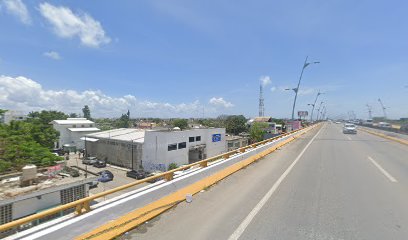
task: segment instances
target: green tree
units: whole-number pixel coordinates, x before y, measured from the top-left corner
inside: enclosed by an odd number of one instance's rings
[[[263,140],[263,137],[266,132],[267,127],[268,129],[268,125],[267,123],[259,122],[254,122],[250,128],[250,137],[252,142],[258,142]]]
[[[226,117],[225,122],[226,133],[230,133],[235,135],[239,135],[238,134],[246,131],[247,129],[246,125],[247,119],[242,115],[233,115]]]
[[[16,131],[24,131],[28,136],[29,134],[31,138],[42,146],[50,149],[54,147],[54,142],[56,142],[60,134],[54,129],[50,123],[54,120],[62,120],[67,119],[68,115],[62,112],[56,111],[42,111],[40,112],[30,112],[26,121],[14,122],[10,123],[10,127]],[[23,124],[25,123],[31,123],[29,124]]]
[[[91,117],[91,113],[90,109],[88,105],[85,105],[84,108],[82,108],[84,118],[85,118],[89,120],[93,119]]]
[[[28,114],[28,118],[27,121],[32,122],[36,122],[36,123],[40,122],[40,123],[48,125],[54,120],[64,120],[68,118],[68,115],[62,112],[58,111],[46,111],[44,110],[40,112],[31,112]]]
[[[128,110],[129,111],[125,114],[121,114],[123,115],[117,120],[116,125],[117,127],[122,128],[128,128],[130,124],[130,111]]]
[[[37,136],[33,134],[33,129],[39,124],[21,121],[13,121],[8,125],[0,125],[0,172],[2,172],[13,169],[19,170],[20,168],[29,163],[38,165],[39,166],[46,166],[53,165],[56,161],[61,159],[61,158],[52,154],[48,148],[43,146],[36,140]]]
[[[71,118],[78,118],[78,115],[75,113],[70,113],[69,116]]]
[[[186,129],[188,126],[188,120],[186,119],[174,119],[172,122],[172,126],[174,127],[178,127],[182,130]]]

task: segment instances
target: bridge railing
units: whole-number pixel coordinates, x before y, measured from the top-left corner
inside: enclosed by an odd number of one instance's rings
[[[215,156],[170,170],[162,173],[139,180],[99,193],[62,205],[22,218],[0,225],[0,233],[16,228],[24,224],[47,217],[48,216],[70,209],[75,209],[75,213],[78,215],[91,211],[91,202],[96,199],[130,188],[146,182],[164,179],[166,181],[171,181],[174,177],[175,172],[197,167],[205,168],[211,163],[218,160],[226,159],[235,154],[243,153],[249,149],[255,148],[261,145],[263,145],[297,132],[302,129],[298,129],[278,136],[255,143]]]

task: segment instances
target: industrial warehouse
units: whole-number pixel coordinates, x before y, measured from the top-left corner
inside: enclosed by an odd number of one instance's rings
[[[178,165],[178,166],[191,163],[226,152],[225,132],[225,128],[195,128],[182,131],[178,128],[165,130],[150,130],[122,128],[89,134],[84,137],[86,152],[89,156],[93,156],[106,161],[111,164],[133,169],[143,169],[147,171],[163,171],[167,170],[169,165],[173,163]]]

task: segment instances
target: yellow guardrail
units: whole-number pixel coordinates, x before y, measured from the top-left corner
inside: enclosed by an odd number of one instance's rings
[[[22,225],[60,212],[66,210],[70,209],[75,208],[75,212],[78,216],[91,210],[90,204],[93,200],[118,192],[141,184],[152,180],[163,179],[170,182],[173,178],[175,172],[185,170],[195,166],[203,167],[207,167],[209,163],[222,159],[228,159],[232,155],[245,152],[248,149],[255,148],[261,145],[271,142],[302,130],[303,129],[299,129],[280,135],[276,137],[261,141],[238,149],[228,152],[209,158],[190,164],[165,172],[149,177],[127,184],[90,196],[69,203],[53,208],[19,219],[0,225],[0,232],[2,232],[18,227]]]
[[[370,130],[363,128],[361,128],[359,129],[370,134],[387,139],[393,141],[406,145],[408,145],[408,140],[403,139],[391,136],[389,136],[385,134],[378,132]]]

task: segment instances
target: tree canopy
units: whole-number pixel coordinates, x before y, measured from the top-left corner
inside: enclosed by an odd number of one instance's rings
[[[247,119],[242,115],[230,115],[232,116],[227,116],[225,120],[225,124],[226,132],[229,133],[236,135],[238,135],[238,134],[246,131],[247,129],[246,125]]]
[[[84,118],[89,119],[87,120],[92,120],[91,116],[91,112],[89,106],[87,105],[85,105],[84,108],[82,108]]]
[[[53,141],[55,135],[49,135],[48,131],[44,133],[42,127],[34,123],[23,121],[13,121],[8,125],[0,125],[0,172],[14,169],[18,170],[25,165],[29,163],[38,165],[39,166],[46,166],[53,165],[55,162],[61,158],[51,153],[49,149],[46,145]]]
[[[268,127],[268,124],[263,122],[254,122],[250,128],[250,137],[253,143],[254,142],[258,142],[263,140],[263,137],[266,132],[266,128]]]
[[[186,119],[174,119],[172,122],[172,126],[174,127],[178,127],[182,130],[186,129],[188,126],[188,120]]]

